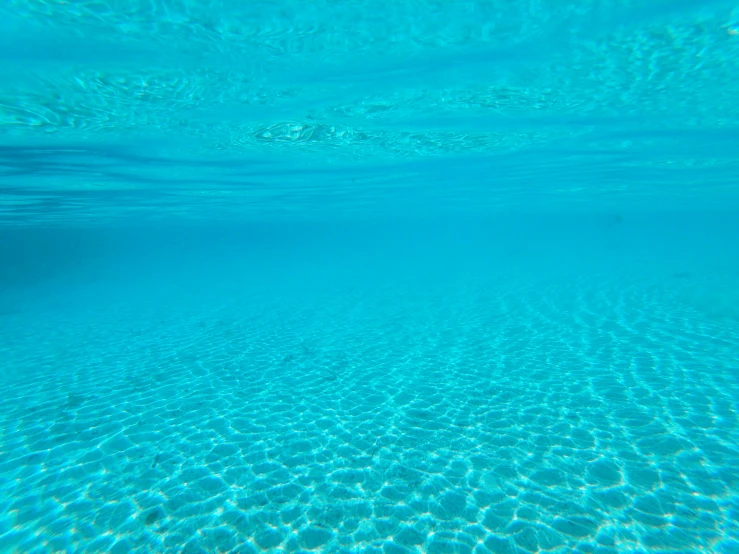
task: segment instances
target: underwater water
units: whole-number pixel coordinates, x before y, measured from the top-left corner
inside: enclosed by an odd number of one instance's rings
[[[739,553],[739,3],[714,0],[483,1],[441,0],[354,1],[8,0],[0,6],[0,553],[25,553],[497,553]]]

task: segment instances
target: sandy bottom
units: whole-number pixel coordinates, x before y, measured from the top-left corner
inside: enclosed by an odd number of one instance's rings
[[[0,353],[4,369],[0,390],[0,552],[254,552],[269,551],[481,553],[578,552],[739,552],[739,320],[701,307],[679,288],[691,286],[688,275],[676,275],[669,287],[656,281],[595,276],[558,280],[503,277],[438,286],[397,282],[373,286],[313,287],[309,292],[259,289],[200,292],[184,287],[160,293],[124,295],[102,283],[78,300],[71,297],[0,315]]]

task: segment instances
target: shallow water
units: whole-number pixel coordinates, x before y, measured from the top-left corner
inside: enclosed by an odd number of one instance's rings
[[[241,552],[494,553],[739,552],[739,185],[736,181],[739,14],[731,2],[490,2],[376,2],[357,3],[9,2],[0,12],[0,552]]]

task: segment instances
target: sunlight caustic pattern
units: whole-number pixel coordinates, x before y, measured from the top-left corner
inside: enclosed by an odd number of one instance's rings
[[[736,326],[728,328],[647,283],[582,279],[573,284],[509,283],[459,289],[452,297],[444,287],[415,291],[387,288],[370,297],[358,290],[327,291],[308,301],[297,297],[231,298],[205,304],[182,302],[172,311],[154,311],[122,301],[71,324],[63,313],[47,315],[48,327],[60,328],[53,339],[43,339],[44,329],[22,335],[23,315],[5,319],[13,344],[3,342],[3,355],[25,378],[3,384],[2,398],[15,398],[2,412],[0,526],[4,550],[32,552],[189,552],[513,552],[735,552],[738,538],[739,422],[736,407],[739,383],[729,361],[738,359]],[[49,364],[66,371],[46,371]]]

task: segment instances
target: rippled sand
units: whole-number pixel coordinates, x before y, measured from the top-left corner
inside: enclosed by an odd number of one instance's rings
[[[1,385],[0,440],[0,550],[14,552],[259,552],[263,551],[384,552],[734,552],[739,546],[739,418],[737,414],[739,329],[736,319],[713,318],[687,301],[691,278],[677,276],[669,283],[595,275],[571,279],[500,276],[444,285],[420,282],[313,287],[312,292],[240,294],[217,291],[201,296],[173,291],[158,298],[128,297],[106,303],[91,300],[51,306],[42,314],[9,313],[3,316],[2,355],[11,371]]]

